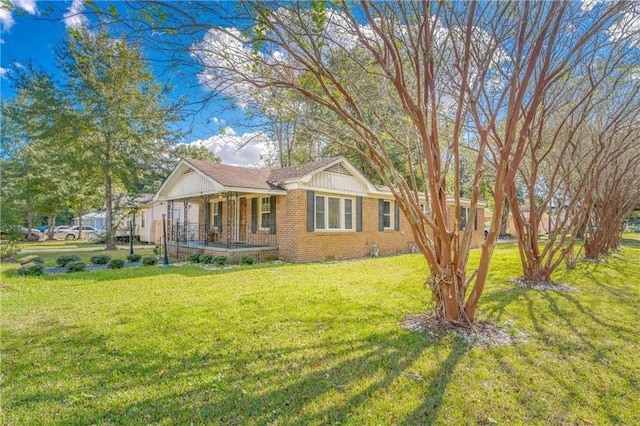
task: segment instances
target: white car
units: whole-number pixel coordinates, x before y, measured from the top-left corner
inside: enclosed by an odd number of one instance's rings
[[[56,230],[54,237],[56,239],[74,240],[79,238],[80,230],[80,226],[73,226],[68,228]],[[89,235],[97,233],[98,231],[95,227],[83,225],[82,228],[82,237],[85,238]]]

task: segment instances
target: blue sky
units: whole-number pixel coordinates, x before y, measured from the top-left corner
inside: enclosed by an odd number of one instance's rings
[[[13,11],[0,10],[0,86],[2,99],[12,98],[13,94],[8,79],[12,67],[23,67],[32,62],[36,67],[42,67],[52,74],[57,73],[55,49],[61,45],[66,34],[67,27],[80,24],[86,17],[81,13],[84,6],[83,0],[75,0],[51,2],[36,0],[10,0],[14,5]],[[188,114],[178,127],[186,133],[184,143],[202,143],[228,164],[253,166],[261,163],[260,156],[268,153],[267,138],[260,133],[261,129],[241,126],[239,122],[243,121],[242,110],[229,110],[227,102],[220,100],[201,111]],[[178,70],[188,73],[179,79],[178,74],[162,73],[160,69],[156,68],[156,75],[171,78],[175,96],[183,96],[196,103],[195,109],[199,109],[197,102],[207,95],[206,89],[193,83],[197,78],[190,69]],[[53,7],[55,12],[50,14],[46,12],[49,7]],[[145,52],[149,56],[157,55],[157,52]],[[97,1],[98,6],[106,3]],[[241,145],[245,146],[240,149],[236,148]]]

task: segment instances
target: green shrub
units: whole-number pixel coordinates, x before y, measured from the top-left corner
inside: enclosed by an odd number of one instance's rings
[[[205,254],[201,255],[199,259],[200,263],[207,264],[212,264],[213,262],[214,257],[212,255],[208,254],[204,255]]]
[[[35,255],[30,255],[32,256],[27,256],[19,260],[20,264],[24,265],[28,263],[35,263],[44,264],[44,260],[39,256]]]
[[[121,259],[112,259],[107,263],[107,267],[110,269],[120,269],[124,267],[125,261]]]
[[[202,255],[198,253],[194,253],[189,256],[189,261],[192,263],[200,263],[200,257]]]
[[[244,265],[251,265],[255,263],[255,258],[252,256],[242,256],[241,259],[240,263]]]
[[[225,266],[227,264],[228,258],[224,256],[216,256],[214,259],[214,263],[219,267]]]
[[[159,255],[161,252],[161,247],[158,245],[156,245],[153,249],[153,253],[157,255]]]
[[[142,264],[146,266],[150,266],[155,265],[157,264],[157,260],[156,257],[151,256],[147,256],[147,257],[142,258]]]
[[[104,254],[102,255],[96,255],[91,257],[91,263],[98,265],[106,265],[109,261],[112,258],[108,255]]]
[[[8,243],[0,245],[0,259],[11,258],[21,251],[19,247],[18,241],[12,238]]]
[[[127,256],[127,260],[130,262],[138,262],[143,257],[139,254],[135,253],[134,254],[130,254]]]
[[[44,270],[44,264],[36,262],[32,262],[30,263],[26,263],[19,267],[16,271],[17,275],[28,276],[35,276],[43,274]]]
[[[65,265],[67,273],[78,272],[84,271],[86,268],[86,264],[80,261],[73,261],[71,262],[70,262]]]
[[[69,263],[72,262],[79,262],[81,259],[76,255],[60,255],[56,260],[56,262],[59,266],[64,267]]]

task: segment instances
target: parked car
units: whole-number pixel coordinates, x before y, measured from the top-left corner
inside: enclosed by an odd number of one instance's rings
[[[74,240],[80,237],[80,226],[73,226],[67,228],[57,229],[54,234],[54,238],[57,239]],[[92,226],[88,226],[84,225],[82,228],[82,237],[87,237],[88,235],[95,234],[98,230]]]
[[[20,239],[27,241],[38,241],[42,239],[43,235],[40,231],[36,229],[32,229],[30,233],[26,227],[11,227],[13,228],[3,229],[1,233],[0,238],[5,239],[11,239],[12,237]]]

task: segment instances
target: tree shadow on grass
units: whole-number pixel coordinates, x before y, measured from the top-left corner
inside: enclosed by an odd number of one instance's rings
[[[631,398],[625,398],[626,392],[637,393],[640,389],[630,368],[629,359],[634,359],[633,348],[638,342],[637,328],[632,324],[622,322],[616,313],[598,305],[591,308],[584,305],[593,295],[589,293],[572,293],[516,288],[494,292],[484,299],[485,307],[489,306],[489,314],[499,317],[507,316],[508,305],[518,302],[524,305],[522,311],[528,318],[531,324],[527,331],[533,345],[516,345],[517,357],[515,362],[504,358],[500,352],[488,352],[495,358],[495,362],[504,372],[504,380],[510,381],[512,389],[525,392],[513,394],[525,410],[540,417],[545,416],[548,409],[540,400],[552,397],[566,408],[566,412],[554,414],[556,418],[547,418],[550,423],[561,423],[572,422],[571,413],[582,411],[581,402],[593,398],[599,402],[597,408],[589,408],[599,412],[612,423],[625,423],[625,411],[632,407]],[[552,393],[533,395],[523,386],[530,380],[543,380]],[[625,301],[621,308],[626,312],[632,312],[638,301],[636,297]],[[627,380],[627,388],[621,390],[611,376]],[[622,301],[625,297],[613,299],[607,302],[612,308]],[[610,376],[602,381],[599,371]],[[594,282],[605,287],[613,284]]]
[[[346,334],[323,341],[316,338],[281,344],[257,336],[247,337],[246,342],[212,339],[206,344],[195,344],[179,351],[155,346],[149,342],[115,340],[112,333],[101,334],[87,328],[66,325],[58,321],[48,321],[26,330],[8,330],[3,343],[8,387],[4,404],[8,412],[14,412],[8,420],[18,422],[25,419],[14,413],[48,413],[39,421],[71,424],[140,423],[167,422],[177,424],[195,423],[252,424],[286,423],[309,424],[335,424],[349,421],[364,411],[375,409],[377,397],[391,390],[400,381],[418,374],[408,369],[428,350],[438,350],[449,345],[426,340],[423,334],[395,328],[385,332],[374,332],[363,336]],[[455,339],[448,355],[421,381],[425,390],[423,403],[405,416],[404,422],[429,424],[436,418],[443,401],[443,396],[456,366],[467,350],[461,339]]]

